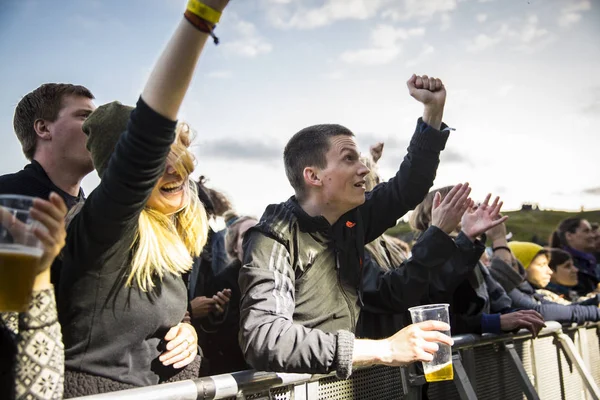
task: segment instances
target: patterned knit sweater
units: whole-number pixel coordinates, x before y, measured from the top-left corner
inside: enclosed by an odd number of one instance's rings
[[[34,292],[33,298],[27,311],[22,313],[0,313],[0,383],[0,398],[4,399],[31,400],[50,400],[63,399],[64,349],[60,326],[58,321],[55,298],[53,289]]]

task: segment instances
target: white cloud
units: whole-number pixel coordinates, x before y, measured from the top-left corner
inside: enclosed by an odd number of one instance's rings
[[[449,29],[449,18],[448,13],[455,10],[459,0],[429,0],[425,1],[419,0],[324,0],[321,6],[306,6],[307,1],[271,0],[264,0],[267,2],[266,13],[268,19],[274,26],[285,29],[312,29],[329,25],[337,21],[346,20],[366,20],[371,19],[379,15],[394,21],[416,20],[421,23],[427,21],[437,14],[442,14],[441,30]]]
[[[209,78],[224,79],[232,77],[232,72],[223,70],[224,71],[212,71],[206,74],[204,75]]]
[[[500,42],[503,39],[499,36],[495,37],[491,37],[485,34],[478,34],[472,42],[472,43],[467,46],[467,51],[472,52],[479,52],[485,50],[494,46]]]
[[[389,25],[379,25],[371,32],[371,38],[372,46],[373,47],[343,52],[340,57],[342,61],[352,64],[375,65],[387,64],[392,61],[401,53],[402,47],[402,42],[413,36],[422,36],[425,32],[425,28],[413,28],[411,29],[395,28]]]
[[[493,34],[480,34],[473,39],[467,46],[467,51],[472,52],[478,52],[486,50],[496,45],[501,42],[506,42],[512,50],[531,52],[551,42],[554,38],[548,30],[539,26],[539,18],[535,15],[530,15],[524,22],[516,24],[520,27],[514,30],[509,23],[503,23],[497,31]]]
[[[480,23],[482,23],[486,21],[488,17],[487,14],[479,14],[476,16],[476,20]]]
[[[385,10],[382,14],[385,18],[390,18],[394,21],[403,21],[413,19],[429,20],[437,13],[447,13],[456,9],[457,5],[457,0],[429,0],[425,1],[419,0],[404,0],[401,5],[398,5],[399,1],[394,2],[396,5]]]
[[[363,49],[352,51],[347,51],[341,54],[342,61],[350,64],[379,65],[386,64],[394,60],[401,52],[399,47],[393,47],[391,48],[375,48]]]
[[[247,57],[255,57],[262,54],[266,54],[272,51],[272,46],[264,37],[260,35],[255,25],[249,22],[236,18],[237,20],[234,25],[233,28],[237,35],[237,38],[229,42],[224,43],[224,48],[237,55]]]
[[[389,3],[393,0],[326,0],[322,6],[318,7],[305,7],[299,2],[271,1],[280,5],[270,6],[267,10],[267,16],[269,20],[274,26],[285,29],[293,28],[298,29],[312,29],[329,25],[337,21],[344,20],[363,20],[372,18],[379,12],[384,5]],[[289,6],[294,7],[291,10]]]
[[[582,17],[582,13],[591,9],[591,0],[584,0],[582,1],[574,1],[570,2],[567,6],[562,9],[558,18],[558,23],[560,27],[567,28],[580,21]]]
[[[406,62],[405,65],[408,67],[412,67],[419,64],[435,52],[435,48],[431,45],[427,44],[425,47],[417,57]]]

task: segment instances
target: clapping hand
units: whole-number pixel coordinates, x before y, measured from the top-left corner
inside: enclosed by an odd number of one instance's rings
[[[462,218],[462,230],[469,239],[474,240],[480,235],[489,230],[505,222],[508,218],[508,216],[500,217],[500,213],[503,203],[497,196],[493,202],[490,206],[489,203],[492,194],[488,194],[483,203],[475,207],[471,205],[464,214]]]
[[[468,183],[463,184],[458,184],[453,187],[443,200],[439,192],[435,194],[432,207],[431,225],[437,227],[446,233],[449,234],[456,230],[465,212],[474,203],[469,197],[471,190]]]

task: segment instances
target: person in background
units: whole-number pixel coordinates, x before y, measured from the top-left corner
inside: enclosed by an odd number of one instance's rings
[[[537,292],[537,289],[544,289],[550,281],[553,272],[549,265],[549,251],[534,243],[513,241],[507,244],[517,260],[523,267],[525,280],[516,288],[509,292],[513,307],[537,311],[548,321],[556,321],[562,323],[576,323],[580,324],[587,321],[600,321],[600,308],[594,305],[581,305],[577,304],[565,305],[556,303],[545,298],[543,294]]]
[[[52,191],[61,196],[69,209],[85,197],[80,185],[82,179],[94,169],[90,154],[85,145],[85,136],[82,130],[82,125],[85,120],[96,108],[93,102],[94,96],[85,86],[60,83],[46,83],[24,96],[16,107],[13,121],[15,133],[21,144],[24,156],[31,162],[24,169],[16,173],[0,176],[0,194],[17,194],[47,199]]]
[[[575,303],[582,305],[598,305],[599,295],[593,292],[585,296],[579,296],[574,289],[578,283],[578,270],[574,265],[571,255],[566,251],[559,249],[549,249],[549,263],[548,265],[553,272],[550,278],[550,282],[542,289],[537,289],[538,293],[543,294],[545,298],[556,303],[569,305]]]
[[[206,346],[205,332],[212,330],[211,325],[220,322],[224,316],[224,312],[229,300],[230,290],[223,291],[215,294],[210,293],[214,277],[215,245],[218,233],[214,231],[209,224],[206,244],[204,246],[200,255],[194,258],[192,269],[183,278],[187,282],[189,303],[188,308],[192,324],[196,330],[202,348]],[[198,196],[206,211],[209,220],[214,218],[223,210],[224,205],[214,194],[215,192],[205,186],[206,178],[202,175],[197,182]],[[205,375],[209,366],[203,364],[202,374]]]
[[[373,339],[381,339],[391,336],[410,323],[405,313],[396,313],[382,312],[376,308],[366,304],[361,309],[358,320],[356,330],[357,337]],[[408,253],[398,246],[391,236],[383,234],[373,241],[365,245],[365,252],[364,263],[371,263],[387,271],[401,266],[408,257]],[[383,143],[378,143],[370,148],[371,157],[361,157],[361,162],[366,165],[370,172],[365,177],[365,188],[367,192],[372,191],[381,181],[375,159],[379,160],[381,158],[383,149]]]
[[[212,243],[212,266],[213,274],[216,275],[222,271],[228,265],[231,260],[228,256],[225,243],[225,237],[227,233],[228,226],[225,220],[226,227],[225,228],[215,233]],[[215,206],[215,216],[225,218],[225,214],[232,211],[232,206],[225,194],[209,187],[209,192],[212,201]]]
[[[431,274],[428,294],[423,299],[423,304],[436,303],[450,303],[450,318],[453,334],[476,333],[501,333],[523,328],[528,330],[535,336],[544,326],[544,319],[535,311],[522,311],[512,312],[511,300],[502,287],[491,275],[488,269],[512,269],[499,258],[493,258],[489,268],[479,262],[485,248],[484,243],[475,236],[469,236],[466,232],[471,232],[474,226],[485,224],[485,220],[473,219],[473,211],[467,211],[455,231],[450,233],[457,245],[457,252],[442,266],[447,275],[453,272],[459,279],[453,284],[438,274]],[[421,204],[416,207],[410,218],[411,228],[420,234],[430,227],[436,202],[442,200],[454,190],[451,185],[429,192]],[[493,226],[489,220],[481,233],[492,230],[503,223],[506,217],[495,219]],[[497,203],[500,208],[502,203],[497,197],[492,206]],[[483,204],[485,206],[489,200],[489,194]]]
[[[597,263],[600,259],[600,224],[596,222],[592,222],[594,223],[591,223],[591,227],[594,243],[594,249],[592,253],[596,259]]]
[[[15,110],[13,122],[15,133],[22,146],[23,153],[30,162],[24,169],[16,173],[0,176],[0,194],[17,194],[48,199],[51,192],[59,194],[69,209],[86,198],[81,186],[82,179],[94,169],[90,154],[85,145],[85,136],[82,130],[82,125],[85,120],[96,107],[93,101],[94,95],[85,86],[61,83],[46,83],[24,96],[19,102]],[[56,258],[51,268],[51,281],[58,291],[61,265],[60,258]]]
[[[549,246],[552,248],[559,248],[564,250],[571,254],[575,266],[578,270],[578,284],[575,288],[579,295],[584,296],[593,291],[597,290],[600,279],[600,275],[598,271],[597,261],[593,254],[595,248],[594,235],[590,224],[587,220],[577,217],[572,217],[561,221],[557,228],[552,234],[549,240]]]
[[[66,235],[64,218],[68,210],[60,194],[50,192],[47,200],[37,198],[31,211],[31,217],[42,223],[47,231],[37,229],[33,232],[40,240],[44,248],[44,252],[40,261],[39,272],[34,282],[32,298],[27,311],[20,313],[0,313],[0,398],[22,400],[54,400],[63,398],[64,352],[61,330],[58,320],[53,286],[50,281],[50,266],[63,247]]]
[[[222,323],[218,324],[212,332],[207,335],[207,345],[205,349],[205,355],[210,361],[210,374],[213,375],[238,371],[249,368],[245,361],[244,357],[239,345],[240,313],[239,308],[241,297],[238,281],[239,272],[242,265],[243,255],[243,240],[247,231],[258,223],[256,218],[249,216],[240,216],[228,227],[225,243],[228,256],[233,261],[215,277],[212,286],[212,293],[216,294],[227,289],[231,289],[231,298],[226,313],[226,317]]]
[[[194,159],[190,149],[190,130],[185,124],[177,124],[176,117],[188,88],[198,59],[217,19],[204,20],[188,9],[154,67],[135,109],[115,102],[101,106],[88,117],[83,126],[95,168],[101,178],[100,184],[77,210],[71,210],[58,299],[59,318],[63,329],[65,348],[65,397],[87,395],[198,377],[200,362],[196,331],[184,320],[187,308],[187,290],[182,275],[192,267],[193,257],[199,255],[206,241],[208,225],[206,214],[190,176],[194,168]],[[210,10],[209,15],[219,16],[228,0],[204,0],[194,5]]]

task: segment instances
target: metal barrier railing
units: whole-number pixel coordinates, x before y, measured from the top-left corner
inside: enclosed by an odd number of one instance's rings
[[[455,377],[453,381],[429,384],[429,394],[432,399],[502,399],[506,398],[551,399],[568,399],[567,393],[578,391],[587,399],[600,400],[600,391],[596,383],[600,378],[600,342],[597,325],[564,328],[556,322],[548,322],[535,341],[527,331],[504,335],[454,335],[453,362]],[[341,381],[331,375],[291,374],[253,371],[244,371],[104,394],[82,397],[81,400],[110,399],[120,400],[139,399],[149,400],[244,399],[248,398],[257,399],[298,400],[359,398],[364,399],[399,398],[409,400],[421,400],[423,387],[426,383],[423,376],[416,373],[416,368],[412,366],[407,368],[374,367],[357,370],[349,380]],[[543,356],[557,361],[559,380],[554,379],[554,366],[541,365]],[[485,367],[496,373],[495,380],[490,380],[485,374]],[[544,376],[545,369],[551,376],[545,383]],[[570,335],[577,337],[577,347]]]

